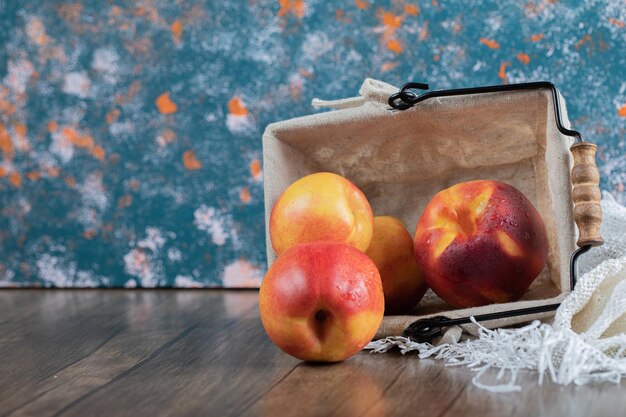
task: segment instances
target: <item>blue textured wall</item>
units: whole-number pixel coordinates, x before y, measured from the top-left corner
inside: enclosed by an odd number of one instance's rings
[[[310,113],[310,98],[337,98],[354,95],[363,79],[369,76],[398,85],[410,80],[429,82],[434,89],[541,80],[554,81],[568,100],[571,122],[587,138],[600,144],[599,161],[605,187],[625,202],[626,163],[624,139],[626,127],[626,4],[622,1],[379,1],[268,0],[232,1],[85,1],[73,3],[0,0],[0,207],[0,285],[89,286],[258,286],[264,270],[264,239],[260,135],[266,123]]]

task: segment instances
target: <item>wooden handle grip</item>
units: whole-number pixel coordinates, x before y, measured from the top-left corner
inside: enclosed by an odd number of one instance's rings
[[[576,244],[580,247],[588,245],[595,246],[603,245],[604,241],[600,234],[600,227],[602,219],[602,212],[600,204],[601,195],[599,185],[600,175],[595,161],[596,145],[588,142],[581,142],[573,144],[570,149],[573,155],[574,163],[571,178],[573,186],[574,218],[579,230],[579,238]]]

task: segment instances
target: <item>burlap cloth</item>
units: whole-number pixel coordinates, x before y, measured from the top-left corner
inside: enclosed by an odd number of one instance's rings
[[[562,302],[569,290],[569,258],[575,247],[576,232],[573,220],[570,174],[572,159],[569,149],[573,138],[560,133],[556,126],[553,95],[546,89],[466,95],[429,99],[406,111],[392,111],[387,103],[388,97],[399,89],[383,82],[366,79],[357,97],[332,101],[313,100],[315,107],[328,107],[334,110],[268,125],[263,137],[266,224],[274,203],[287,186],[303,176],[320,171],[335,172],[353,181],[367,196],[376,215],[391,215],[401,218],[412,233],[424,207],[435,193],[458,182],[476,179],[497,179],[513,185],[524,193],[541,213],[548,231],[550,244],[547,265],[521,301],[457,310],[448,305],[429,291],[412,315],[386,318],[376,337],[400,335],[408,324],[420,318],[439,315],[455,318]],[[550,316],[546,314],[525,316],[482,323],[490,329]],[[268,233],[266,245],[269,265],[275,259]],[[465,331],[477,334],[477,325],[463,325]],[[564,122],[568,124],[565,103],[561,100]],[[452,328],[445,341],[461,333]]]

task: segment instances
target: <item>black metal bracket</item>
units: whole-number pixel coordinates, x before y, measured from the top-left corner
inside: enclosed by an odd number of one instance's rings
[[[419,95],[410,90],[428,90],[430,85],[423,83],[419,83],[413,82],[403,85],[399,92],[391,95],[388,100],[391,110],[405,110],[410,108],[421,102],[431,98],[475,94],[529,90],[544,89],[550,90],[553,96],[555,116],[557,127],[562,134],[569,136],[574,137],[576,142],[583,142],[582,135],[577,131],[566,128],[562,121],[562,114],[559,102],[559,93],[557,88],[553,83],[546,81],[535,82],[478,87],[429,91]]]
[[[471,323],[470,317],[465,317],[452,319],[442,316],[436,316],[431,318],[421,319],[410,324],[403,332],[403,336],[408,337],[412,340],[422,343],[430,341],[435,337],[443,335],[444,328],[456,325]],[[535,314],[553,311],[557,309],[560,303],[546,305],[486,314],[473,316],[477,322],[494,320],[531,314]],[[578,257],[592,248],[591,244],[579,248],[575,250],[570,258],[570,290],[574,289],[577,278],[577,265]]]
[[[559,100],[558,88],[552,83],[545,81],[480,87],[430,91],[422,94],[416,94],[413,90],[429,90],[429,84],[412,82],[403,85],[399,92],[391,95],[388,100],[391,110],[406,110],[421,102],[431,98],[463,95],[526,90],[547,89],[551,91],[554,103],[555,120],[558,130],[563,134],[574,138],[575,142],[583,142],[582,135],[577,131],[566,128],[563,123]],[[442,316],[437,316],[415,321],[404,330],[403,335],[417,342],[429,342],[435,337],[443,335],[444,328],[456,325],[471,323],[471,317],[465,317],[452,319]],[[506,311],[472,316],[478,322],[548,312],[556,310],[560,303]],[[577,263],[579,256],[591,249],[591,245],[580,247],[573,252],[570,258],[570,291],[574,290],[577,280]]]

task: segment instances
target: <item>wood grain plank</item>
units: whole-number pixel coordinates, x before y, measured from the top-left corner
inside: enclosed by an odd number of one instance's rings
[[[247,296],[252,302],[249,308],[230,317],[213,318],[200,315],[198,327],[183,339],[165,349],[141,367],[84,396],[63,410],[63,416],[136,415],[231,415],[250,401],[260,396],[295,367],[299,362],[278,351],[266,338],[258,317],[257,294],[240,294],[239,301]]]
[[[536,373],[521,373],[522,393],[492,394],[479,390],[470,383],[474,373],[463,367],[444,367],[441,361],[419,359],[415,354],[372,354],[363,352],[344,362],[331,365],[307,364],[290,357],[271,344],[260,324],[257,292],[225,291],[100,291],[0,291],[0,416],[85,416],[126,415],[135,417],[161,415],[277,416],[366,416],[370,417],[404,415],[437,417],[467,415],[524,417],[537,416],[621,416],[626,406],[626,389],[620,385],[559,386],[546,382],[542,387],[536,384]],[[484,381],[495,380],[495,371],[485,375]]]
[[[177,336],[171,331],[152,331],[139,333],[127,331],[114,337],[100,349],[87,357],[51,376],[37,383],[27,387],[33,397],[9,411],[6,415],[37,416],[54,414],[84,395],[113,380],[117,377],[149,357],[152,352]]]
[[[121,322],[113,318],[99,323],[97,327],[88,324],[94,320],[95,312],[115,307],[120,300],[112,300],[91,293],[57,294],[47,291],[8,291],[0,293],[0,304],[6,319],[0,326],[0,332],[3,336],[0,345],[0,390],[3,394],[0,398],[0,413],[11,409],[27,400],[31,395],[31,386],[94,352],[115,334],[122,330]]]
[[[65,321],[74,320],[71,333],[66,331],[59,336],[68,345],[79,346],[68,351],[65,345],[38,343],[24,354],[24,350],[5,343],[4,350],[22,360],[11,367],[17,370],[24,369],[23,361],[30,361],[54,364],[56,369],[49,373],[50,366],[34,369],[38,372],[21,374],[16,371],[10,386],[0,384],[0,388],[10,392],[0,403],[0,414],[27,415],[40,415],[43,410],[52,414],[83,395],[110,381],[146,358],[162,345],[186,328],[197,325],[201,317],[224,314],[224,297],[214,293],[186,292],[95,292],[95,299],[89,291],[76,293],[66,292],[66,305],[70,304],[68,300],[86,297],[89,309],[75,309],[80,317],[75,317],[69,314],[56,314],[57,303],[48,304],[40,298],[37,303],[41,309],[40,314],[27,314],[12,324],[16,327],[25,326],[38,337],[50,337],[49,328],[63,327]],[[95,335],[100,336],[100,344],[92,347],[92,340]],[[8,368],[5,364],[7,357],[0,353],[2,369]],[[24,345],[24,339],[13,337],[13,344],[18,342]],[[115,323],[113,332],[105,334],[111,323]],[[48,320],[40,323],[41,313]]]
[[[385,415],[389,406],[386,394],[394,386],[406,363],[400,355],[393,354],[377,357],[364,352],[338,364],[314,364],[302,363],[291,373],[271,389],[260,399],[240,410],[240,415],[287,416],[360,416],[370,415],[377,416]]]

